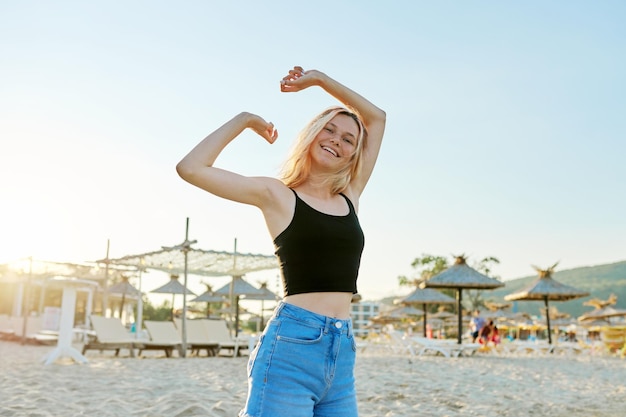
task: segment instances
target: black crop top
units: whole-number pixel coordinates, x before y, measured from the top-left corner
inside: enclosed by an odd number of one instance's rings
[[[275,253],[278,258],[285,296],[302,293],[319,292],[357,292],[356,284],[362,251],[364,246],[364,236],[353,205],[345,195],[341,194],[349,205],[349,213],[345,216],[329,215],[316,210],[300,199],[293,189],[296,198],[295,211],[291,222],[286,229],[274,239]]]

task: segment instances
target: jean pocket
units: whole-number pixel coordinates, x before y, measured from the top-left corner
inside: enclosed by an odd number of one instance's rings
[[[277,341],[300,344],[314,344],[320,342],[323,336],[323,329],[318,327],[310,327],[297,322],[285,321],[280,324],[277,335]]]

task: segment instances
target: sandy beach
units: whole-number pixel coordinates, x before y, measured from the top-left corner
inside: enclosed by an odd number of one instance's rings
[[[612,357],[586,355],[566,356],[559,355],[506,357],[481,355],[457,358],[425,356],[410,359],[406,356],[364,352],[359,354],[356,369],[360,417],[425,416],[608,416],[625,416],[624,401],[626,397],[626,360]],[[209,357],[165,358],[161,352],[153,351],[141,358],[114,357],[112,352],[87,351],[88,364],[76,364],[67,358],[50,365],[44,366],[40,360],[52,350],[52,346],[21,345],[16,342],[0,341],[0,415],[4,417],[19,416],[154,416],[181,417],[204,416],[235,417],[245,400],[246,390],[245,370],[247,358]]]

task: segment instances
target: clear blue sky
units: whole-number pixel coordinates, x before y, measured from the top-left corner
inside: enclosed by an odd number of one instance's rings
[[[626,116],[626,4],[622,1],[567,1],[544,2],[453,1],[327,1],[305,2],[216,1],[0,2],[0,262],[31,256],[44,260],[83,262],[104,257],[108,238],[112,257],[146,252],[183,241],[186,217],[190,217],[190,236],[202,249],[231,250],[236,237],[240,252],[272,254],[273,247],[258,209],[220,200],[185,183],[175,174],[175,163],[203,137],[241,110],[252,111],[274,122],[281,136],[273,146],[249,132],[241,136],[219,158],[218,165],[248,175],[275,175],[299,129],[316,113],[335,102],[319,89],[293,94],[279,93],[279,79],[294,65],[322,70],[369,98],[388,113],[388,125],[378,165],[361,201],[360,218],[367,237],[358,287],[366,299],[398,293],[397,276],[412,275],[411,261],[423,253],[447,256],[464,253],[473,261],[491,255],[502,261],[494,272],[505,280],[534,274],[531,264],[546,267],[560,260],[560,269],[626,260],[626,192]],[[145,279],[146,291],[165,283]],[[276,270],[267,274],[275,282]]]

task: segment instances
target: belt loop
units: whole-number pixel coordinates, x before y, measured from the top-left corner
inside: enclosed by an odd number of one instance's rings
[[[281,301],[280,301],[277,306],[275,312],[275,316],[279,316],[284,307],[285,307],[285,303]]]
[[[328,334],[329,330],[330,327],[332,323],[332,319],[330,317],[326,317],[325,321],[324,330],[324,334]]]
[[[352,338],[353,334],[353,328],[351,319],[350,318],[347,322],[347,336],[348,338]]]

